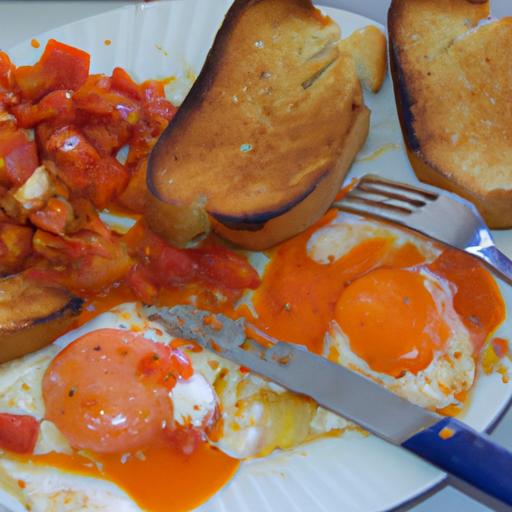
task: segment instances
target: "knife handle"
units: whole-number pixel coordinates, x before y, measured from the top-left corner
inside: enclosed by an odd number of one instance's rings
[[[435,465],[445,472],[475,489],[507,505],[512,506],[512,453],[492,442],[488,436],[480,434],[461,422],[453,418],[445,418],[428,428],[424,429],[402,443],[403,447]]]

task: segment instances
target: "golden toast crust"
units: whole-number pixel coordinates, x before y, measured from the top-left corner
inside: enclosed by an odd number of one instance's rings
[[[23,274],[17,274],[0,280],[0,363],[5,362],[35,351],[49,344],[66,331],[80,311],[83,301],[63,288],[44,285],[26,278]]]
[[[510,66],[512,55],[512,18],[482,23],[489,13],[488,3],[473,4],[465,0],[415,0],[411,2],[395,0],[389,12],[389,22],[391,65],[401,123],[413,168],[421,180],[449,189],[475,202],[491,227],[512,227],[512,106],[510,99],[512,92],[512,74]]]
[[[361,89],[352,56],[338,45],[339,28],[315,9],[309,0],[237,0],[229,12],[197,81],[175,117],[153,150],[149,163],[148,186],[157,197],[172,204],[190,205],[204,198],[207,211],[214,220],[230,229],[258,231],[269,221],[289,211],[316,190],[319,183],[338,168],[338,161],[346,151],[345,141],[362,105]]]

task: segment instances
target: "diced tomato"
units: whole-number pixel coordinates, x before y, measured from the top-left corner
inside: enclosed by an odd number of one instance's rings
[[[260,282],[258,274],[245,257],[237,254],[227,248],[208,242],[202,248],[192,249],[178,249],[167,244],[159,237],[153,233],[149,229],[143,222],[139,222],[125,235],[124,239],[132,254],[147,265],[152,274],[145,274],[154,276],[153,282],[166,286],[174,286],[191,282],[196,280],[224,288],[235,289],[256,288]]]
[[[99,208],[105,207],[109,201],[121,193],[127,185],[129,178],[129,172],[113,157],[101,157],[99,153],[79,130],[71,126],[66,126],[56,131],[48,140],[46,146],[49,154],[56,164],[60,177],[63,181],[75,195],[88,198]]]
[[[103,157],[92,170],[92,174],[91,178],[93,185],[88,195],[91,200],[98,208],[105,208],[109,202],[123,192],[127,185],[129,180],[129,173],[123,165],[118,162],[114,157]]]
[[[140,100],[142,95],[139,85],[137,84],[123,68],[115,67],[112,73],[111,82],[112,88],[135,99]]]
[[[6,53],[0,50],[0,89],[7,90],[11,90],[14,86],[14,75],[15,67]]]
[[[74,101],[78,110],[91,115],[111,115],[117,113],[121,119],[128,119],[131,113],[140,111],[140,103],[134,98],[112,89],[110,79],[102,75],[91,75],[85,83],[74,95]]]
[[[76,234],[72,236],[60,236],[41,230],[37,230],[33,239],[33,247],[35,251],[51,261],[65,264],[83,257],[90,256],[98,256],[106,259],[113,257],[113,250],[111,242],[91,232],[85,231]]]
[[[18,124],[15,116],[3,108],[1,104],[1,99],[0,101],[0,132],[6,130],[12,131],[16,130]],[[1,97],[1,92],[0,95]]]
[[[141,160],[147,158],[151,149],[157,141],[159,133],[153,136],[153,129],[144,119],[136,124],[131,138],[129,142],[129,150],[125,165],[130,169],[135,168]]]
[[[16,104],[19,100],[16,88],[15,89],[14,77],[15,67],[5,52],[0,51],[0,106],[11,106]]]
[[[23,128],[30,128],[44,121],[55,120],[62,124],[68,124],[73,122],[75,113],[70,91],[59,90],[51,92],[41,99],[40,103],[34,104],[29,102],[25,102],[12,108],[12,110],[18,121],[19,126]]]
[[[193,373],[192,365],[190,359],[181,351],[156,342],[153,353],[141,359],[137,369],[137,374],[139,378],[146,382],[150,382],[155,386],[162,386],[169,390],[174,387],[179,377],[186,379],[190,378]]]
[[[160,283],[168,285],[172,285],[188,283],[194,280],[198,273],[198,263],[193,259],[188,251],[175,248],[171,246],[166,246],[161,252],[159,256],[156,260],[153,266],[156,275],[160,276]]]
[[[29,218],[32,223],[37,227],[52,233],[59,235],[64,235],[66,232],[66,227],[73,219],[73,210],[70,203],[63,199],[54,197],[49,199],[47,205],[42,209],[32,213]]]
[[[27,135],[21,130],[0,130],[0,176],[2,181],[18,186],[22,185],[31,175],[39,164],[36,146],[34,142],[28,140]]]
[[[66,89],[76,90],[84,83],[89,73],[90,56],[86,52],[59,42],[50,38],[39,62],[35,65],[18,67],[15,71],[15,78],[24,98],[34,100],[41,98],[50,92],[60,89]]]
[[[110,258],[104,258],[97,256],[87,256],[76,261],[72,266],[67,282],[68,286],[73,290],[78,292],[97,293],[117,282],[125,279],[134,263],[128,255],[122,246],[116,246],[116,250]]]
[[[103,75],[90,75],[85,82],[76,92],[73,97],[73,100],[77,109],[86,112],[91,115],[107,115],[112,113],[114,109],[114,105],[107,100],[105,96],[110,90],[110,78]]]
[[[128,143],[132,135],[134,127],[140,118],[141,105],[137,98],[130,94],[114,88],[115,76],[118,83],[121,74],[119,70],[111,81],[108,77],[97,75],[91,76],[75,95],[74,100],[78,113],[77,123],[89,140],[101,154],[113,156],[119,149]],[[128,85],[122,86],[129,89]]]
[[[167,245],[164,240],[159,237],[152,232],[144,221],[145,220],[140,220],[123,236],[123,240],[132,255],[140,260],[145,262],[156,261],[161,253]]]
[[[64,276],[58,281],[71,289],[77,291],[97,292],[110,285],[126,277],[134,263],[128,254],[125,246],[118,239],[112,240],[107,240],[91,232],[86,231],[70,237],[57,236],[38,229],[33,237],[33,247],[35,252],[54,264],[65,266]]]
[[[75,198],[71,202],[75,218],[69,229],[70,234],[85,230],[95,233],[104,239],[111,240],[111,232],[107,226],[103,222],[99,216],[97,211],[94,207],[91,202],[83,198]]]
[[[128,275],[126,282],[129,287],[142,302],[149,305],[154,304],[157,297],[159,289],[154,279],[153,273],[145,266],[141,264],[136,264],[131,269]]]
[[[138,164],[140,160],[146,158],[158,138],[175,114],[177,110],[165,97],[164,86],[161,81],[147,81],[140,86],[142,91],[142,104],[143,108],[141,116],[134,128],[133,136],[130,141],[130,148],[126,164],[128,168],[133,168]]]
[[[53,133],[46,144],[48,152],[53,158],[58,168],[59,174],[62,179],[70,189],[76,192],[84,192],[90,184],[89,170],[95,166],[100,159],[98,152],[95,149],[87,140],[80,131],[72,126],[66,126],[59,129]]]
[[[101,118],[93,118],[92,115],[87,122],[80,126],[84,134],[102,156],[114,156],[121,148],[127,144],[131,136],[132,130],[132,126],[127,121],[121,120],[114,121],[110,118],[103,119]]]
[[[170,121],[177,111],[177,109],[171,102],[166,99],[164,88],[164,84],[162,81],[150,80],[141,84],[140,88],[142,89],[143,97],[143,103],[145,108],[153,117],[158,116],[164,118],[167,122]]]
[[[21,269],[25,261],[32,252],[32,242],[33,232],[31,228],[25,226],[21,226],[4,222],[0,224],[0,274],[5,275],[13,273]]]
[[[39,423],[33,416],[27,415],[20,415],[4,413],[0,413],[0,448],[16,453],[23,454],[29,454],[33,453],[39,432]]]
[[[143,214],[145,209],[147,196],[148,192],[146,183],[147,173],[147,159],[143,158],[137,165],[133,172],[127,187],[118,198],[119,203],[124,207],[132,211]]]
[[[215,284],[221,285],[227,288],[238,289],[243,289],[248,288],[253,289],[257,288],[260,282],[259,276],[255,270],[249,263],[246,258],[235,253],[221,246],[215,246],[213,244],[204,248],[191,250],[197,263],[199,277],[205,281]]]
[[[44,159],[48,157],[48,153],[47,146],[48,141],[56,129],[56,127],[53,123],[49,122],[41,122],[35,126],[34,130],[35,134],[35,140],[40,157]]]

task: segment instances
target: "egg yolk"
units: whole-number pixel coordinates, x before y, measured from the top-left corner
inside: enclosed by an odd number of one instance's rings
[[[90,333],[74,341],[55,358],[47,370],[43,380],[43,394],[47,419],[51,420],[65,436],[73,448],[90,450],[97,453],[118,453],[133,450],[151,443],[173,419],[172,403],[168,395],[169,389],[177,377],[176,373],[184,372],[189,376],[191,372],[188,359],[180,353],[184,360],[176,360],[161,352],[169,349],[131,332],[113,329],[102,329]]]
[[[408,371],[415,373],[427,367],[432,360],[435,351],[442,349],[449,335],[449,328],[441,317],[431,294],[425,286],[426,278],[419,273],[402,269],[380,268],[369,273],[350,284],[343,292],[337,302],[335,309],[335,319],[349,339],[350,347],[353,352],[366,361],[372,370],[398,377]]]

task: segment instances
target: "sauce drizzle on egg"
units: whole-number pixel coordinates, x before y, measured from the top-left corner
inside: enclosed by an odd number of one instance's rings
[[[330,322],[335,318],[336,305],[343,293],[352,284],[367,279],[369,307],[370,312],[377,307],[388,312],[389,325],[385,325],[386,315],[383,316],[383,329],[396,330],[398,344],[403,333],[392,294],[379,293],[379,284],[364,277],[380,269],[386,269],[388,284],[400,283],[404,268],[416,273],[422,268],[446,282],[454,291],[454,308],[470,334],[476,357],[485,342],[503,320],[505,315],[505,306],[498,287],[490,273],[473,256],[451,249],[444,249],[432,263],[428,264],[420,249],[410,240],[398,245],[391,236],[380,235],[364,241],[337,260],[333,259],[325,264],[315,261],[308,255],[307,244],[313,233],[333,220],[337,213],[331,211],[318,224],[299,236],[285,242],[273,250],[262,284],[254,294],[253,302],[257,318],[245,307],[241,312],[254,324],[270,336],[304,345],[316,353],[322,353],[324,335],[329,329]],[[409,370],[416,372],[427,366],[436,347],[423,344],[427,349],[426,355],[419,350],[411,352],[412,346],[408,348],[406,340],[403,347],[397,346],[395,352],[397,357],[407,354],[409,358]],[[362,347],[365,342],[367,347],[358,351],[368,359],[372,353],[376,360],[381,356],[378,337],[355,343]],[[445,327],[438,318],[435,322],[439,341],[438,348],[442,347],[442,339],[446,337]],[[408,301],[407,287],[418,288],[408,278],[408,283],[402,282],[402,300]],[[425,299],[417,312],[416,316],[427,314],[430,307]],[[391,375],[398,376],[397,367],[390,358],[387,370]],[[351,317],[350,305],[345,304],[344,316]],[[414,322],[415,314],[412,310],[410,318],[406,322]],[[411,298],[416,290],[410,289]]]

